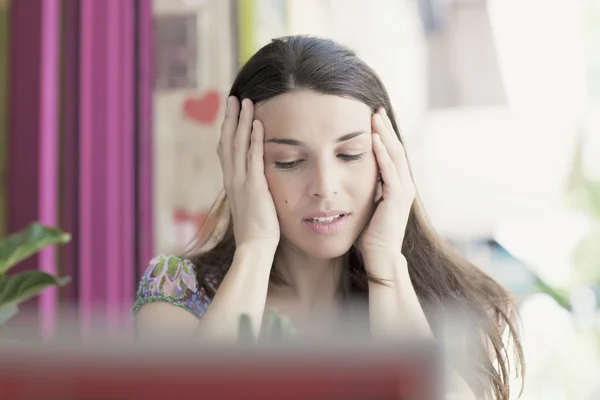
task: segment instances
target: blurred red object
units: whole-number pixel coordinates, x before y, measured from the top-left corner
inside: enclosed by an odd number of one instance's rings
[[[408,399],[431,400],[440,398],[437,394],[440,382],[440,368],[437,360],[430,351],[402,352],[326,351],[310,352],[285,351],[260,355],[256,352],[194,353],[171,355],[166,353],[146,354],[127,351],[101,355],[88,353],[50,352],[4,352],[0,349],[0,398],[8,400],[55,399],[99,399],[108,400],[141,398],[146,399],[282,399]]]
[[[208,212],[201,212],[195,213],[182,209],[176,209],[173,214],[173,218],[176,230],[177,244],[183,247],[189,244],[189,241],[193,239],[204,223],[208,215]]]
[[[191,97],[185,100],[183,108],[185,116],[199,123],[207,125],[212,125],[218,117],[221,103],[220,93],[216,90],[206,91],[203,96],[197,98]]]

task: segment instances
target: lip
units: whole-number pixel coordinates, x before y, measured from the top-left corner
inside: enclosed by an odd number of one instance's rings
[[[330,211],[316,212],[308,215],[303,218],[303,220],[305,220],[313,218],[322,218],[339,215],[343,214],[345,215],[349,215],[350,213],[346,211],[336,210],[332,211]]]
[[[310,214],[311,215],[302,220],[302,225],[310,231],[319,235],[332,235],[342,230],[351,215],[350,213],[341,211],[332,211],[330,212],[322,212]],[[343,215],[342,217],[329,222],[312,221],[310,218],[323,218],[338,215]]]

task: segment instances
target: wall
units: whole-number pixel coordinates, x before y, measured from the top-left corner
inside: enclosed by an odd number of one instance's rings
[[[216,153],[220,124],[223,117],[225,100],[237,66],[236,41],[232,18],[232,2],[223,0],[190,1],[154,0],[153,9],[155,19],[168,16],[187,15],[195,18],[197,28],[187,51],[196,47],[195,71],[191,72],[195,82],[186,87],[167,89],[154,89],[154,156],[155,248],[158,253],[179,251],[194,235],[222,185],[222,177]]]
[[[431,110],[427,115],[418,145],[423,164],[420,169],[421,193],[435,225],[447,235],[458,240],[491,237],[506,224],[512,221],[540,221],[560,213],[564,205],[565,190],[571,171],[576,140],[585,108],[585,71],[582,44],[582,12],[580,3],[563,0],[550,3],[536,0],[519,1],[509,0],[486,1],[491,36],[483,24],[469,24],[473,28],[485,28],[484,32],[473,32],[471,36],[481,38],[488,37],[489,45],[495,48],[500,75],[506,98],[506,105],[490,105],[490,101],[472,104],[468,102],[444,109]],[[472,65],[466,64],[460,67],[465,72]],[[529,235],[533,242],[537,235]]]
[[[449,7],[442,15],[441,30],[426,38],[420,21],[417,1],[379,0],[375,8],[370,2],[361,0],[288,0],[289,33],[306,33],[330,37],[354,49],[380,75],[388,90],[405,139],[417,186],[433,223],[446,236],[457,241],[491,237],[505,221],[542,216],[560,207],[568,177],[578,119],[583,112],[585,74],[581,48],[570,43],[579,43],[581,10],[575,3],[563,0],[546,7],[542,1],[443,2]],[[536,29],[530,29],[534,20]]]
[[[351,48],[377,72],[383,81],[389,93],[396,116],[408,142],[418,129],[424,114],[427,102],[427,50],[416,2],[392,0],[378,0],[375,7],[372,2],[361,0],[287,0],[290,34],[309,34],[329,37]]]

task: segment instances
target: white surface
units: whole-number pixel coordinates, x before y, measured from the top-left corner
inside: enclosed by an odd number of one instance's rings
[[[408,146],[417,186],[427,210],[436,228],[445,235],[462,240],[474,237],[493,237],[494,232],[502,221],[544,215],[562,203],[563,191],[570,173],[574,140],[574,127],[562,125],[553,125],[547,121],[535,121],[516,115],[506,108],[472,108],[430,112],[418,137],[409,142]]]

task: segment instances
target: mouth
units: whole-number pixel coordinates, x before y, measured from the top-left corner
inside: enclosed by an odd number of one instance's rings
[[[333,234],[342,229],[351,214],[347,212],[335,211],[334,212],[318,213],[311,215],[303,219],[303,225],[311,231],[320,235],[328,235]]]
[[[350,214],[349,212],[341,210],[333,210],[331,211],[326,211],[316,212],[308,215],[303,218],[304,221],[319,222],[325,223],[334,221],[342,218]]]
[[[332,222],[340,219],[347,215],[348,214],[341,213],[343,214],[339,214],[325,217],[316,217],[306,218],[305,221],[311,222],[326,223],[330,223]]]

